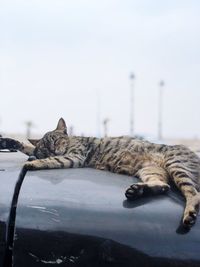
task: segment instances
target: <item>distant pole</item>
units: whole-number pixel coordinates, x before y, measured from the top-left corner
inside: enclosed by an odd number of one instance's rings
[[[97,100],[96,98],[97,104],[96,116],[97,130],[97,137],[101,137],[101,104],[100,99],[99,90],[97,90]]]
[[[26,123],[25,121],[26,127],[26,137],[28,140],[31,136],[31,130],[33,126],[33,122],[31,121],[27,121]]]
[[[74,127],[71,125],[69,128],[69,136],[73,136],[74,134]]]
[[[135,77],[134,73],[131,73],[130,76],[130,136],[133,136],[134,134],[134,81]]]
[[[158,111],[158,139],[161,140],[163,139],[163,89],[165,84],[163,80],[162,79],[159,83],[159,96]]]
[[[103,120],[104,132],[104,137],[107,137],[108,135],[108,124],[109,120],[110,119],[106,118]]]

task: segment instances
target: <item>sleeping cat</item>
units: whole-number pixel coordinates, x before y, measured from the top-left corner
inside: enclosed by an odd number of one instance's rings
[[[68,136],[65,121],[61,118],[59,121],[56,129],[47,133],[39,140],[29,140],[33,146],[27,145],[13,139],[7,138],[0,138],[0,149],[16,149],[34,158],[34,161],[27,161],[23,167],[27,170],[52,169],[85,167],[89,167],[138,177],[141,181],[132,185],[126,190],[125,195],[129,200],[133,200],[146,194],[161,194],[167,192],[170,188],[169,183],[172,182],[179,188],[185,198],[186,202],[183,218],[183,226],[190,227],[195,223],[199,211],[200,201],[200,160],[198,156],[187,148],[181,145],[170,146],[161,144],[154,144],[147,141],[125,136],[101,138],[88,137]]]

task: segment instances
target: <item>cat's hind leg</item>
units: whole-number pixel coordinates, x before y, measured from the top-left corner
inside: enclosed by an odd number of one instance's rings
[[[137,174],[137,176],[143,181],[132,185],[126,190],[125,195],[129,200],[133,200],[144,195],[155,194],[161,194],[165,193],[169,190],[170,186],[168,184],[168,173],[161,167],[154,165],[150,165],[140,169]]]
[[[195,174],[195,173],[186,169],[186,166],[171,166],[170,171],[171,176],[174,182],[185,198],[186,202],[182,221],[183,225],[183,226],[190,227],[194,225],[196,221],[197,217],[200,207],[200,194],[197,189],[198,189],[198,187],[195,181],[197,181],[199,177],[194,178]],[[195,175],[199,175],[198,173]]]

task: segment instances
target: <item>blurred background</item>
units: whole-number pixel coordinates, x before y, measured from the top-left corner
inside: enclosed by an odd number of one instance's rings
[[[99,136],[136,135],[171,143],[184,143],[198,150],[200,146],[200,102],[200,2],[196,0],[170,0],[166,1],[148,0],[103,0],[99,1],[89,0],[0,0],[0,134],[14,136],[21,139],[41,136],[47,131],[55,128],[59,117],[65,118],[70,134]]]

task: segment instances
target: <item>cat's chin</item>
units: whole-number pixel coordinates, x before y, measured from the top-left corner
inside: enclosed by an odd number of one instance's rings
[[[34,156],[29,156],[28,161],[32,161],[38,159]]]

